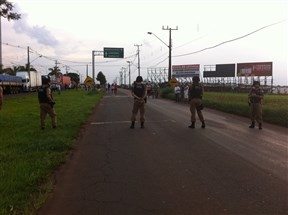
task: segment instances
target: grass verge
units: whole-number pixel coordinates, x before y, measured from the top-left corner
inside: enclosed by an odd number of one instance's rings
[[[51,120],[47,115],[45,131],[40,129],[39,108],[37,94],[19,96],[4,100],[4,106],[0,113],[0,210],[0,214],[32,214],[46,198],[47,194],[53,187],[52,183],[46,180],[58,166],[65,161],[65,155],[73,146],[82,125],[86,122],[88,117],[102,97],[102,93],[97,91],[72,90],[68,90],[59,95],[55,94],[54,96],[56,103],[55,107],[58,120],[58,125],[56,129],[51,128]]]
[[[203,99],[204,107],[218,110],[229,113],[235,114],[246,117],[249,117],[250,115],[248,103],[248,95],[244,93],[238,93],[216,92],[204,92]],[[266,122],[282,126],[288,127],[288,95],[265,95],[263,103],[263,118],[264,122]],[[161,97],[169,99],[175,99],[174,90],[173,88],[165,88],[161,90]]]

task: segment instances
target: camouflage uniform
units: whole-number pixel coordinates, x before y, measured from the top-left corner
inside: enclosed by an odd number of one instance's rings
[[[262,129],[262,121],[263,123],[262,116],[262,101],[264,97],[264,95],[263,91],[260,87],[260,83],[258,81],[254,81],[253,84],[253,86],[248,95],[248,103],[250,107],[251,121],[251,126],[250,124],[249,128],[254,128],[255,126],[255,120],[256,122],[257,120],[259,129]]]
[[[206,125],[205,124],[204,118],[202,112],[203,107],[202,98],[204,89],[203,88],[202,84],[199,83],[200,80],[198,76],[197,77],[193,77],[193,81],[192,85],[189,89],[189,94],[188,92],[190,105],[191,119],[191,125],[187,127],[191,128],[195,128],[196,116],[196,110],[199,118],[199,119],[202,123],[202,128],[205,128]]]

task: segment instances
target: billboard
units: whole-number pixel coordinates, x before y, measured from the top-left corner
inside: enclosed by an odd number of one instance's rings
[[[216,66],[216,70],[214,71],[204,71],[203,73],[203,77],[235,77],[235,64],[217,64]]]
[[[237,66],[237,76],[272,76],[272,62],[257,62],[253,63],[238,63]]]
[[[175,77],[188,77],[199,76],[200,74],[200,65],[198,64],[192,64],[188,65],[173,65],[172,68],[172,76]]]

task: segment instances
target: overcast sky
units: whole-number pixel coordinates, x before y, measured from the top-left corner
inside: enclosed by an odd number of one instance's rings
[[[202,0],[129,0],[8,0],[15,4],[15,10],[22,15],[21,20],[8,22],[2,18],[2,51],[4,67],[23,65],[27,62],[27,45],[31,48],[30,59],[31,65],[45,74],[49,73],[48,69],[54,66],[56,59],[62,72],[75,72],[80,74],[83,80],[86,76],[86,69],[88,64],[88,74],[92,77],[92,50],[103,51],[103,47],[119,47],[124,48],[124,59],[106,58],[95,56],[95,77],[99,71],[103,72],[109,83],[118,77],[122,67],[128,68],[128,61],[132,61],[131,72],[133,81],[138,74],[138,60],[136,56],[137,50],[136,44],[140,45],[140,60],[141,74],[145,79],[147,75],[147,68],[168,67],[168,47],[164,45],[169,43],[169,30],[162,30],[162,26],[179,29],[172,31],[172,65],[201,64],[200,71],[202,73],[204,65],[253,62],[273,62],[273,76],[275,84],[288,85],[287,80],[287,18],[288,8],[286,0],[246,0],[212,1]],[[196,53],[195,52],[237,38],[241,38],[210,49]],[[148,31],[152,32],[164,42],[162,42],[153,35],[146,34]]]

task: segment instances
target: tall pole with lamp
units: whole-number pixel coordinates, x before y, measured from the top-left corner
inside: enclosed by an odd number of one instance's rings
[[[172,46],[171,31],[174,30],[178,30],[178,26],[177,25],[175,29],[174,27],[174,29],[167,26],[165,29],[164,26],[162,26],[162,30],[169,30],[169,45],[168,45],[161,39],[156,35],[155,34],[151,32],[147,32],[148,34],[153,35],[169,48],[169,57],[168,74],[168,81],[172,80],[171,79],[172,67]]]

